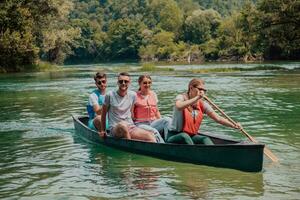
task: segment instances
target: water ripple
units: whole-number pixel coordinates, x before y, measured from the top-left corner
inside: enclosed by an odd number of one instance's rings
[[[299,93],[300,77],[299,73],[279,72],[255,72],[203,74],[181,74],[177,72],[169,75],[153,73],[153,89],[157,92],[159,100],[159,107],[163,115],[172,115],[172,109],[176,95],[186,91],[189,80],[193,77],[198,77],[205,80],[208,91],[207,95],[223,110],[231,117],[242,124],[246,131],[259,141],[266,144],[280,159],[280,163],[276,164],[272,163],[265,156],[264,169],[262,173],[246,173],[234,170],[171,162],[133,154],[98,145],[87,143],[74,134],[74,130],[71,114],[86,114],[85,107],[89,93],[95,87],[92,78],[95,71],[103,69],[111,70],[115,66],[99,65],[75,67],[74,71],[59,73],[31,73],[11,76],[7,74],[0,79],[0,183],[0,196],[5,198],[18,199],[86,199],[109,198],[132,199],[297,199],[299,193],[300,127],[299,115],[300,111]],[[247,139],[241,132],[219,125],[205,117],[200,130],[240,139]],[[116,89],[115,78],[115,73],[109,72],[108,90]],[[133,83],[130,89],[137,90],[137,79],[141,73],[132,73]]]

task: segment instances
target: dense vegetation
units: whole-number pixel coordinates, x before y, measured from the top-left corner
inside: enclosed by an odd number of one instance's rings
[[[128,60],[132,59],[146,61],[200,62],[208,60],[223,60],[248,61],[268,59],[300,59],[300,0],[263,0],[253,1],[231,0],[226,1],[214,0],[79,0],[5,0],[0,2],[0,66],[2,71],[17,71],[22,69],[26,66],[38,65],[40,61],[44,61],[57,64],[67,63],[98,62],[118,60]]]

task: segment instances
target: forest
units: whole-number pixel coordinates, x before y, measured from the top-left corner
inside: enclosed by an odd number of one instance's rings
[[[115,61],[173,62],[199,63],[209,61],[232,61],[247,62],[267,60],[300,60],[300,0],[229,0],[225,1],[217,0],[78,0],[5,0],[0,2],[0,72],[12,72],[21,71],[44,62],[52,64],[68,64],[110,62]]]

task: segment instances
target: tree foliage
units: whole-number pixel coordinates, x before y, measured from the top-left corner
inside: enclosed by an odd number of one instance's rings
[[[74,53],[67,58],[73,62],[93,62],[105,59],[104,51],[105,47],[105,43],[107,39],[107,34],[102,30],[105,23],[104,22],[105,19],[103,18],[105,11],[100,1],[94,0],[85,0],[81,1],[77,1],[74,6],[74,8],[70,14],[69,19],[70,17],[70,26],[76,28],[80,29],[80,37],[76,39],[76,45],[72,49]]]
[[[170,59],[170,55],[174,50],[176,45],[174,42],[175,37],[174,33],[165,31],[163,31],[153,35],[153,36],[149,45],[145,46],[142,46],[139,51],[139,54],[143,59],[148,61],[153,60]]]
[[[21,2],[16,4],[12,1],[8,1],[0,3],[0,58],[0,66],[4,67],[8,71],[18,71],[19,65],[25,65],[30,64],[34,62],[38,56],[38,48],[34,43],[35,38],[33,34],[34,30],[34,20],[31,13],[29,8],[23,6]]]
[[[149,9],[149,13],[154,19],[155,23],[154,25],[166,31],[172,32],[176,34],[178,34],[183,22],[183,16],[182,12],[175,1],[171,0],[153,0],[150,2]]]
[[[144,24],[138,21],[131,20],[129,19],[119,19],[115,21],[114,21],[109,25],[108,30],[108,45],[110,48],[110,56],[114,59],[136,59],[138,55],[138,49],[140,46],[142,42],[142,35],[141,33],[144,28]]]
[[[59,30],[63,31],[65,28],[61,22],[66,22],[69,9],[71,9],[72,5],[71,1],[57,0],[35,0],[29,1],[21,0],[19,1],[7,0],[0,3],[0,58],[1,56],[0,66],[8,71],[17,71],[20,66],[29,65],[36,63],[40,55],[45,54],[44,48],[46,43],[44,42],[45,34],[50,34]],[[59,40],[53,48],[62,47],[67,44]],[[64,41],[73,41],[71,37],[70,39]]]
[[[195,10],[191,15],[186,18],[184,26],[184,33],[185,41],[196,44],[200,44],[209,41],[211,38],[216,37],[216,31],[220,23],[221,19],[221,17],[218,12],[215,11],[211,9],[207,10],[203,10],[199,9],[200,10]]]
[[[249,61],[265,59],[300,59],[300,2],[293,0],[230,0],[226,1],[214,0],[111,0],[33,0],[29,1],[23,0],[6,0],[0,2],[0,67],[7,71],[18,71],[25,66],[34,64],[42,60],[53,63],[96,62],[126,59],[137,59],[153,61],[165,60],[170,61],[176,61],[199,62],[207,60],[238,60]]]
[[[265,51],[265,56],[270,59],[297,58],[299,59],[300,55],[300,1],[290,0],[262,0],[258,5],[256,18],[257,22],[259,39]]]
[[[218,36],[219,34],[218,40],[219,56],[221,59],[232,60],[245,61],[262,60],[262,53],[261,49],[257,45],[257,36],[256,32],[257,28],[254,17],[257,12],[253,4],[247,4],[241,12],[232,14],[231,16],[222,21],[218,31]]]
[[[255,0],[225,0],[227,1],[221,0],[195,0],[195,2],[200,3],[198,4],[204,8],[202,9],[213,9],[215,10],[223,16],[229,16],[235,12],[239,10],[246,4],[250,2],[250,3],[254,3],[257,1]]]

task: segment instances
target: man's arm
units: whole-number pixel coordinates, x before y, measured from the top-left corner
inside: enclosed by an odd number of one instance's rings
[[[101,130],[99,132],[100,137],[103,137],[103,139],[106,135],[105,128],[106,130],[106,120],[107,106],[105,105],[102,106],[101,121]]]
[[[98,105],[100,104],[95,104],[94,106],[93,104],[93,109],[96,114],[97,115],[101,115],[102,111],[102,106]]]

